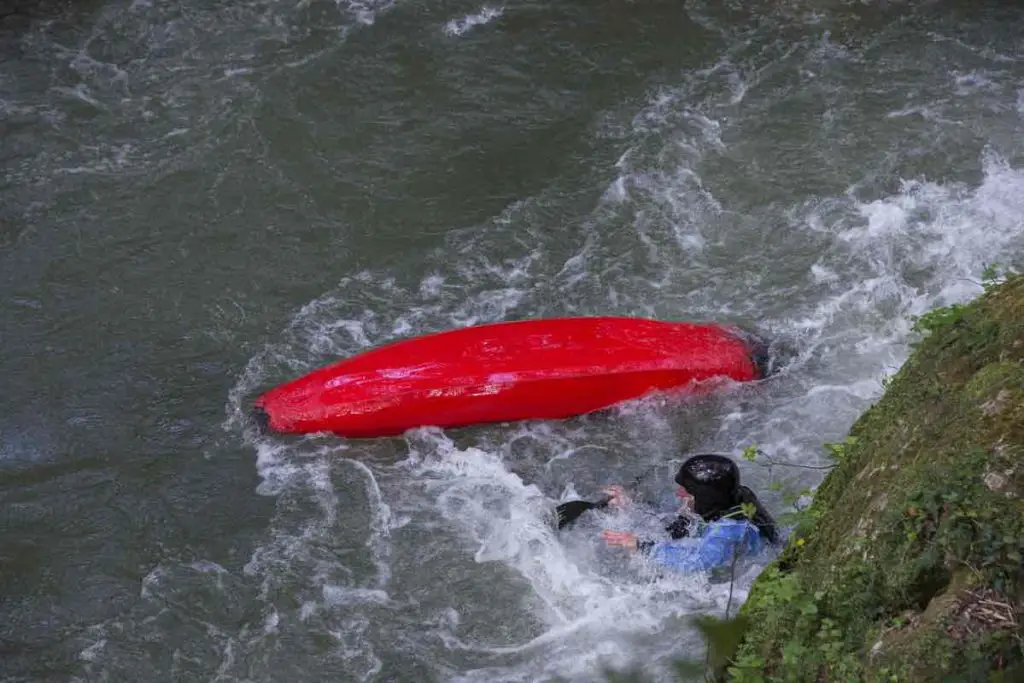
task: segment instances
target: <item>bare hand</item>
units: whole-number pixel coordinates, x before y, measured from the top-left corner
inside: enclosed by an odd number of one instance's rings
[[[634,533],[605,530],[602,533],[602,537],[608,545],[622,547],[632,551],[637,550],[637,537]]]
[[[603,489],[603,493],[610,497],[609,504],[614,507],[622,507],[629,503],[629,499],[623,486],[619,485],[612,485]]]

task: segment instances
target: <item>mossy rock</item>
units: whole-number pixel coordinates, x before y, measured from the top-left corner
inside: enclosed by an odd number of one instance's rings
[[[923,319],[924,336],[880,400],[857,421],[835,467],[817,490],[806,524],[801,525],[778,560],[757,579],[742,612],[751,625],[725,677],[734,681],[1024,681],[1021,616],[1024,602],[1024,278],[1018,276],[991,289],[970,304],[937,311]]]

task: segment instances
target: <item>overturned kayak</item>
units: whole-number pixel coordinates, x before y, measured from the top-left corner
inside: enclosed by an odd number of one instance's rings
[[[423,426],[458,427],[484,423],[561,419],[596,411],[656,392],[674,390],[691,394],[709,390],[721,384],[710,380],[752,381],[764,376],[764,344],[731,326],[619,317],[577,317],[478,325],[394,342],[326,366],[268,391],[255,401],[254,415],[263,428],[280,433],[332,432],[345,437],[360,438],[398,435],[409,429]]]

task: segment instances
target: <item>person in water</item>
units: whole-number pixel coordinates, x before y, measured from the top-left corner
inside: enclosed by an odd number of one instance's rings
[[[701,518],[694,525],[687,514],[681,514],[665,528],[669,538],[660,540],[640,538],[634,533],[605,530],[601,535],[609,545],[648,555],[654,562],[676,571],[685,573],[711,570],[729,565],[736,556],[760,553],[768,544],[776,544],[779,539],[775,522],[751,490],[740,484],[739,468],[730,458],[716,454],[702,454],[690,458],[683,463],[674,480],[679,485],[675,494],[684,502],[684,509],[690,509]],[[622,486],[614,486],[606,489],[610,505],[621,506],[627,502]]]

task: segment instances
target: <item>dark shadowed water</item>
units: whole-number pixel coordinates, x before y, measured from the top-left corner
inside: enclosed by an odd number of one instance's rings
[[[0,12],[0,566],[0,681],[491,681],[593,680],[602,666],[642,665],[657,678],[672,658],[702,654],[690,615],[725,611],[730,587],[699,577],[654,577],[597,541],[600,526],[628,528],[629,515],[590,519],[559,539],[544,522],[553,500],[657,469],[646,485],[665,494],[671,465],[686,449],[738,450],[751,443],[790,463],[824,464],[822,442],[841,438],[908,353],[915,314],[976,295],[987,264],[1024,267],[1024,10],[1012,2],[623,0],[522,2],[363,0],[86,0],[5,4]],[[243,419],[250,401],[268,387],[335,358],[396,338],[474,323],[567,314],[623,314],[752,324],[797,345],[799,356],[778,379],[697,404],[643,402],[608,415],[558,423],[493,426],[375,441],[257,437]],[[767,485],[784,474],[801,484],[817,484],[818,470],[783,472],[745,464],[745,475],[775,512],[785,507]],[[733,601],[742,599],[759,566],[742,568]]]

